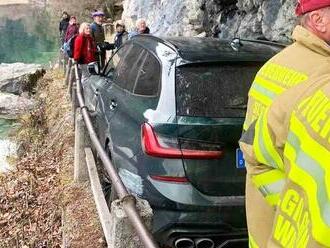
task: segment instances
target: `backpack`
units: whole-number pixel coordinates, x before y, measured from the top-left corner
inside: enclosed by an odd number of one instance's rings
[[[65,44],[64,42],[63,49],[65,53],[69,58],[73,58],[74,46],[75,40],[78,35],[75,35],[69,39]]]

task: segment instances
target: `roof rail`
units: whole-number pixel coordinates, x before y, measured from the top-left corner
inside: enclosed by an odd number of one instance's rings
[[[258,43],[266,45],[271,45],[280,47],[284,47],[283,48],[287,46],[286,44],[272,41],[265,40],[253,39],[244,39],[235,37],[235,38],[232,39],[232,42],[236,42],[237,44],[238,40],[240,43],[241,41],[244,42],[251,42]]]
[[[136,39],[146,37],[151,39],[162,43],[169,47],[173,50],[177,52],[180,50],[173,44],[164,39],[157,36],[156,36],[149,34],[143,34],[141,35],[137,35],[132,37],[132,39]]]

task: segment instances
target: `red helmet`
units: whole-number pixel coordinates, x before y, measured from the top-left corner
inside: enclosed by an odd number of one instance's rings
[[[326,7],[329,7],[330,5],[330,0],[298,0],[298,3],[295,11],[297,16],[299,16],[311,11],[312,11]]]

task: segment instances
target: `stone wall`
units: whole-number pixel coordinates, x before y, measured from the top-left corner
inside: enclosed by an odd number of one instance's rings
[[[152,33],[159,35],[159,34],[176,36],[180,35],[189,36],[193,36],[203,32],[204,30],[202,23],[204,12],[201,8],[202,4],[202,0],[124,0],[123,6],[124,10],[122,18],[125,22],[129,29],[133,29],[136,19],[141,18],[146,18]]]
[[[237,37],[267,39],[274,41],[289,42],[291,33],[296,21],[294,14],[294,10],[295,0],[123,0],[124,13],[122,17],[125,21],[129,29],[133,29],[136,19],[141,18],[146,18],[152,33],[159,35],[177,35],[190,36],[201,35],[214,36],[222,38],[228,38]]]

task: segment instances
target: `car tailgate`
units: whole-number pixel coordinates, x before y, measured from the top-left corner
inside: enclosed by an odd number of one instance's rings
[[[178,137],[181,150],[189,149],[198,150],[206,150],[210,151],[214,150],[221,151],[221,156],[218,158],[211,158],[183,159],[186,176],[191,183],[201,192],[207,195],[216,196],[233,196],[244,195],[245,181],[245,169],[240,169],[236,167],[236,151],[238,147],[238,141],[241,134],[243,119],[241,118],[215,119],[191,117],[178,117]]]

